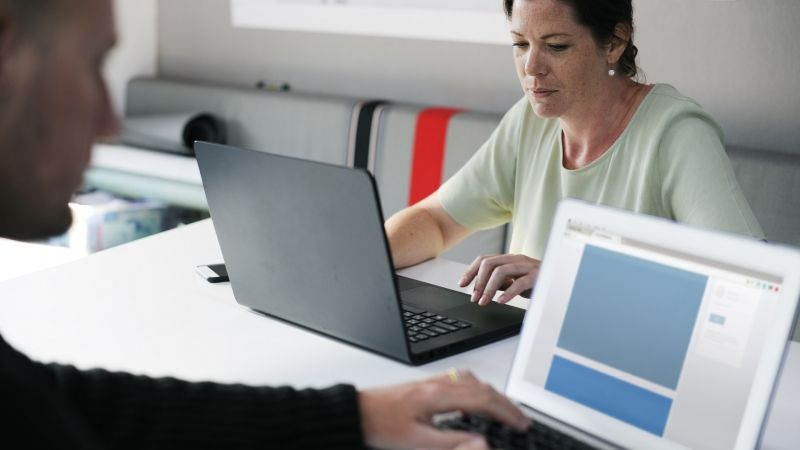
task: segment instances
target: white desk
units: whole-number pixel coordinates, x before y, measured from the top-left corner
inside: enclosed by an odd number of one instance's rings
[[[36,243],[21,242],[0,238],[0,282],[79,259],[84,256],[81,252],[66,248]]]
[[[0,284],[0,331],[9,342],[35,359],[73,364],[81,368],[101,367],[156,376],[175,376],[191,380],[319,387],[345,381],[363,388],[398,383],[442,372],[450,367],[468,368],[502,391],[517,341],[513,338],[420,367],[410,367],[250,312],[235,303],[229,284],[210,285],[195,274],[194,265],[222,261],[211,221],[205,221],[92,255],[84,259]],[[764,449],[796,449],[800,436],[800,345],[793,343],[767,430]],[[439,260],[407,270],[408,275],[452,287],[464,266]]]

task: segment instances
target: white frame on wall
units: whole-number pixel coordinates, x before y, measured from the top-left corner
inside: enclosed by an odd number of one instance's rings
[[[231,0],[231,12],[232,24],[236,27],[379,36],[494,44],[511,44],[506,21],[499,0],[476,0],[461,3],[450,0],[428,0],[415,6],[400,0]],[[486,2],[486,7],[478,6],[482,1]]]

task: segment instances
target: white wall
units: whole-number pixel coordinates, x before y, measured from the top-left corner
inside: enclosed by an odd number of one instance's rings
[[[123,109],[125,87],[130,78],[140,75],[154,75],[157,71],[156,65],[157,59],[157,4],[156,0],[114,0],[118,38],[118,45],[109,56],[105,72],[112,98],[116,108],[120,114]]]
[[[509,48],[501,46],[258,30],[232,29],[228,0],[159,0],[158,5],[158,69],[163,76],[240,85],[254,85],[256,81],[289,82],[295,90],[461,107],[501,113],[522,95],[515,79]],[[731,144],[800,153],[800,31],[800,0],[634,0],[640,61],[649,82],[669,82],[704,105],[722,125]]]
[[[501,46],[310,33],[235,29],[231,27],[228,0],[159,0],[159,65],[160,73],[167,76],[250,85],[261,79],[277,82],[287,81],[297,90],[460,106],[486,111],[503,111],[520,97],[509,49]],[[187,11],[191,11],[192,21],[186,21]]]
[[[645,70],[650,82],[669,82],[686,94],[698,100],[722,124],[729,142],[755,147],[788,151],[800,153],[800,0],[747,0],[725,1],[695,0],[635,0],[638,40],[641,52],[640,64]]]

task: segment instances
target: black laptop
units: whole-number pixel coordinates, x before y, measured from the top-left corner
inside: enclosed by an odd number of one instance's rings
[[[395,275],[384,230],[382,213],[374,179],[367,171],[198,141],[195,150],[210,211],[237,302],[256,311],[406,363],[420,364],[480,346],[519,333],[525,310],[495,303],[482,307],[472,304],[466,294]]]

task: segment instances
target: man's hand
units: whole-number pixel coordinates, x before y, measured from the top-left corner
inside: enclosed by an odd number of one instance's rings
[[[508,399],[498,393],[490,386],[477,380],[471,373],[461,371],[457,380],[444,376],[387,388],[362,391],[359,395],[359,403],[366,443],[373,447],[384,449],[406,449],[415,448],[471,450],[489,449],[483,437],[461,431],[446,431],[433,428],[432,417],[437,414],[455,411],[489,416],[521,431],[527,428],[529,421]]]
[[[518,295],[527,295],[532,289],[538,275],[541,262],[537,260],[521,254],[504,254],[502,255],[487,255],[476,258],[458,282],[462,288],[474,281],[474,287],[471,301],[483,306],[488,305],[493,299],[498,290],[506,291],[498,297],[497,301],[504,304]]]

